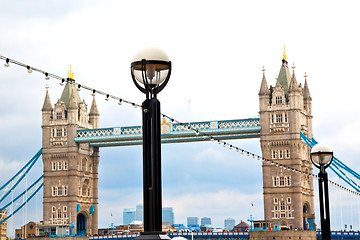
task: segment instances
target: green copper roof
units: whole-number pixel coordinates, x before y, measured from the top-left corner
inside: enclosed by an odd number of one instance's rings
[[[75,91],[75,98],[77,103],[80,104],[81,102],[81,100],[77,90],[74,87],[74,85],[67,83],[66,84],[62,93],[60,100],[65,103],[65,108],[67,109],[69,105],[70,98],[72,91]]]
[[[287,65],[287,61],[286,60],[282,60],[282,65],[277,79],[277,83],[278,81],[284,89],[284,91],[286,95],[288,94],[288,90],[290,85],[291,76]]]

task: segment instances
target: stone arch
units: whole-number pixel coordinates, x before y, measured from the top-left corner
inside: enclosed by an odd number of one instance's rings
[[[280,229],[283,230],[287,230],[288,228],[287,222],[283,220],[280,222]]]
[[[86,235],[88,220],[87,214],[83,213],[85,212],[81,212],[77,214],[76,229],[76,235],[80,236],[84,236]]]
[[[306,201],[303,205],[303,215],[304,217],[308,217],[308,216],[310,213],[310,204],[307,202]]]

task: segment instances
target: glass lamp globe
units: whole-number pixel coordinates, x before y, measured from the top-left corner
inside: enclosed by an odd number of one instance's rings
[[[158,48],[154,47],[148,47],[142,49],[135,54],[132,61],[131,65],[131,69],[136,80],[142,84],[147,85],[151,88],[155,87],[161,84],[167,77],[169,73],[170,65],[169,57],[167,55],[164,51]]]
[[[324,165],[328,164],[332,159],[333,157],[333,152],[330,147],[324,144],[318,144],[314,146],[311,151],[311,159],[317,164],[321,166]]]

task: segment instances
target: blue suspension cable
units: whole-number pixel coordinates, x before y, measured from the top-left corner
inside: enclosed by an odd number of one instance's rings
[[[16,213],[23,207],[24,207],[27,202],[31,200],[33,196],[35,196],[42,187],[43,187],[44,183],[42,183],[29,198],[22,204],[12,213],[7,217],[4,219],[0,221],[0,224],[2,224],[2,223],[10,218]]]
[[[351,186],[358,192],[360,192],[360,186],[350,178],[347,175],[343,170],[344,170],[349,173],[356,178],[360,180],[360,174],[357,173],[351,169],[338,159],[335,156],[333,160],[333,164],[330,168],[337,176]],[[301,137],[310,148],[311,148],[318,143],[317,142],[314,138],[311,140],[304,134],[300,132]]]
[[[42,151],[42,149],[40,149],[35,156],[35,158],[31,163],[30,165],[17,181],[11,188],[11,189],[4,194],[0,199],[0,203],[9,195],[12,190],[14,190],[18,184],[22,181],[25,176],[31,169],[41,155]]]
[[[25,169],[35,160],[35,162],[38,158],[39,153],[41,156],[42,152],[42,149],[40,149],[25,165],[22,169],[17,172],[13,177],[2,186],[0,187],[0,191],[2,190],[8,185]]]
[[[26,192],[27,191],[31,190],[39,181],[43,179],[43,175],[37,179],[32,185],[25,190],[19,195],[14,199],[6,205],[4,207],[0,208],[0,212],[4,209],[5,209],[11,205],[13,201],[14,202],[16,201],[23,196]]]

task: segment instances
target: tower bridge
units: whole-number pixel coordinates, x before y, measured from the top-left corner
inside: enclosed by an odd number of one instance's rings
[[[94,97],[88,114],[87,105],[80,97],[75,87],[73,76],[70,71],[67,81],[61,96],[53,107],[47,90],[42,110],[44,181],[43,221],[50,224],[69,224],[74,221],[77,234],[96,234],[98,227],[98,177],[99,147],[135,145],[142,144],[142,130],[140,126],[99,128],[99,112]],[[162,121],[162,143],[168,143],[208,141],[213,138],[224,139],[260,138],[262,156],[267,159],[273,159],[287,166],[306,172],[312,172],[312,165],[309,159],[309,148],[301,138],[300,132],[304,133],[308,138],[312,139],[312,115],[311,98],[306,79],[303,87],[297,83],[294,70],[290,75],[285,54],[275,87],[268,87],[264,71],[260,87],[259,95],[260,117],[256,118],[233,120],[196,122],[183,124]],[[314,196],[312,179],[290,171],[286,171],[268,162],[263,162],[263,178],[264,212],[265,220],[269,221],[283,229],[314,229]]]

